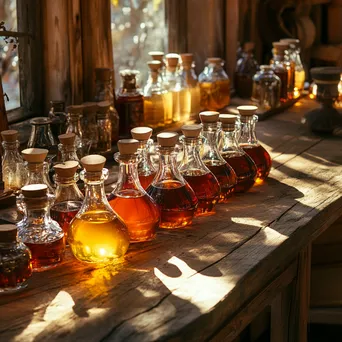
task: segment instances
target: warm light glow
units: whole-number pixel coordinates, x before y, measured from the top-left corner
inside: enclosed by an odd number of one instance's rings
[[[294,89],[294,98],[298,98],[300,96],[300,92],[296,86]]]
[[[312,86],[311,91],[309,95],[310,99],[315,99],[317,95],[317,86],[316,84],[312,84]]]
[[[99,252],[101,256],[105,256],[106,254],[106,250],[104,248],[100,248],[99,251]]]

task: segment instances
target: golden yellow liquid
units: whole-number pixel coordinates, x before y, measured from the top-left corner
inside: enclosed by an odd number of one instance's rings
[[[200,87],[200,98],[201,96],[200,105],[202,109],[203,109],[216,111],[225,107],[230,103],[230,79],[219,80],[214,82],[203,82],[199,83]]]
[[[173,117],[173,95],[171,92],[167,92],[163,94],[163,99],[165,114],[164,119],[164,123],[167,125],[172,123]]]
[[[200,103],[200,90],[199,86],[197,86],[195,87],[190,89],[191,93],[191,103],[190,118],[193,119],[198,119],[198,115],[201,110]]]
[[[178,91],[170,91],[170,92],[172,95],[172,120],[173,122],[177,122],[180,121],[180,92]]]
[[[149,127],[154,128],[159,127],[164,125],[165,118],[164,95],[162,94],[152,94],[152,96],[144,98],[144,116],[146,125],[151,126]]]
[[[125,254],[129,246],[129,237],[126,226],[112,213],[107,211],[88,211],[73,220],[70,225],[68,238],[69,244],[75,257],[80,261],[92,263],[111,263]]]
[[[180,112],[180,121],[184,122],[189,120],[190,119],[191,107],[191,93],[190,88],[185,88],[187,89],[183,89],[179,92]]]
[[[305,71],[303,70],[299,71],[295,71],[295,87],[296,87],[298,91],[302,91],[304,89],[305,77]]]

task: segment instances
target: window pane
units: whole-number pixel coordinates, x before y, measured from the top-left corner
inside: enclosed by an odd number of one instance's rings
[[[142,87],[147,77],[148,72],[146,63],[150,60],[148,52],[154,50],[164,51],[167,41],[167,32],[165,24],[165,7],[164,0],[111,0],[112,5],[111,18],[111,23],[113,46],[115,73],[116,87],[120,87],[120,80],[119,71],[126,68],[132,68],[140,71],[140,84]]]
[[[18,49],[14,47],[12,43],[5,43],[4,37],[0,37],[0,64],[2,79],[3,89],[10,101],[5,100],[5,105],[7,110],[19,107],[20,105],[19,78],[19,72]],[[17,21],[16,0],[0,0],[0,15],[1,21],[4,21],[6,29],[10,31],[17,31]]]

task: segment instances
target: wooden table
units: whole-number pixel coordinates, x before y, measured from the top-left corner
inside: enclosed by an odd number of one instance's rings
[[[257,185],[248,193],[234,196],[229,203],[217,206],[216,215],[194,219],[194,224],[186,229],[160,231],[156,240],[143,246],[133,245],[127,255],[114,266],[96,267],[79,263],[68,253],[66,261],[56,269],[32,275],[28,289],[18,294],[0,297],[0,341],[139,341],[166,340],[200,341],[204,340],[231,341],[267,306],[271,306],[271,340],[276,342],[287,341],[306,341],[306,327],[308,314],[311,241],[342,215],[342,144],[339,138],[322,138],[306,134],[300,122],[303,112],[316,105],[309,100],[302,100],[287,112],[258,124],[258,137],[273,157],[273,168],[268,181]],[[0,216],[7,218],[11,214],[7,211]]]

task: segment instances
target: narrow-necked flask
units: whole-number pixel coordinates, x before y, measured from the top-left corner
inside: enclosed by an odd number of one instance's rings
[[[237,139],[239,137],[240,121],[238,116],[229,114],[220,114],[219,119],[222,125],[221,144],[220,152],[222,156],[233,169],[237,177],[237,183],[235,187],[235,192],[245,192],[253,186],[257,177],[257,167],[253,161],[239,145]]]
[[[65,162],[70,160],[79,162],[79,159],[77,154],[76,137],[75,133],[66,133],[58,136],[60,143],[58,146],[58,148],[60,152],[60,161]]]
[[[88,141],[89,151],[96,151],[98,142],[98,138],[97,115],[97,103],[95,102],[86,102],[82,104],[83,108],[83,112],[82,125],[83,135]]]
[[[262,145],[260,145],[257,139],[255,131],[256,122],[258,121],[258,117],[255,114],[257,107],[255,106],[246,105],[237,107],[238,110],[241,116],[241,135],[239,141],[240,146],[253,160],[257,167],[258,176],[257,180],[261,181],[265,179],[268,175],[270,171],[272,163],[271,158],[269,154]]]
[[[97,120],[98,134],[98,138],[97,151],[103,153],[110,151],[112,146],[112,131],[113,133],[112,126],[112,121],[110,117],[111,109],[111,105],[109,101],[102,101],[97,103]]]
[[[237,182],[237,178],[235,172],[219,153],[218,146],[220,136],[221,126],[218,122],[220,113],[212,111],[200,112],[200,117],[203,127],[202,134],[205,139],[203,144],[201,157],[204,163],[215,176],[217,179],[221,187],[220,202],[226,201],[231,195]]]
[[[139,145],[138,150],[139,154],[138,173],[139,180],[142,187],[146,190],[151,183],[154,178],[156,174],[156,171],[151,161],[150,156],[150,149],[153,144],[153,140],[150,138],[152,134],[152,128],[146,127],[137,127],[131,130],[131,134],[133,138],[139,141]]]
[[[57,140],[58,135],[65,133],[66,129],[67,119],[67,114],[65,111],[65,102],[63,101],[50,101],[49,119],[51,119],[51,125],[50,123],[52,133],[55,139],[56,142]]]
[[[75,138],[75,142],[77,150],[77,153],[80,159],[83,155],[83,132],[81,124],[81,119],[83,116],[83,106],[81,105],[72,105],[74,106],[70,106],[67,108],[68,114],[68,119],[67,128],[65,133],[74,133],[76,137]]]
[[[157,137],[159,146],[158,150],[159,156],[159,167],[156,175],[150,186],[148,187],[147,192],[156,203],[159,208],[161,217],[160,228],[180,228],[191,224],[198,205],[198,200],[193,190],[180,173],[178,169],[176,160],[177,154],[175,150],[175,146],[178,140],[178,134],[173,132],[159,133]]]
[[[97,155],[90,155],[80,159],[85,170],[82,174],[85,184],[85,198],[79,211],[71,222],[68,235],[69,244],[74,255],[80,261],[92,263],[112,263],[126,253],[129,245],[129,237],[127,228],[111,207],[106,198],[104,186],[104,182],[108,175],[108,170],[103,168],[106,160],[103,156]]]
[[[52,121],[46,117],[37,117],[29,121],[32,127],[31,130],[31,134],[28,143],[27,148],[41,148],[50,150],[50,153],[55,152],[54,149],[56,149],[57,145],[52,133],[50,125]]]
[[[196,213],[197,215],[201,215],[209,213],[213,211],[215,205],[219,200],[221,191],[220,186],[218,181],[211,171],[206,166],[201,159],[200,154],[200,149],[203,142],[203,138],[200,134],[202,129],[202,125],[184,125],[181,129],[184,135],[179,139],[183,144],[183,158],[179,168],[179,170],[186,181],[187,181],[194,191],[198,199],[198,205]]]
[[[118,180],[114,189],[109,198],[109,203],[113,209],[126,225],[129,233],[131,243],[150,241],[155,238],[156,232],[159,222],[159,212],[158,208],[152,199],[141,186],[138,176],[138,164],[139,156],[137,152],[139,145],[138,140],[132,139],[124,139],[118,141],[118,145],[119,153],[115,155],[115,159],[119,162],[119,171]]]

